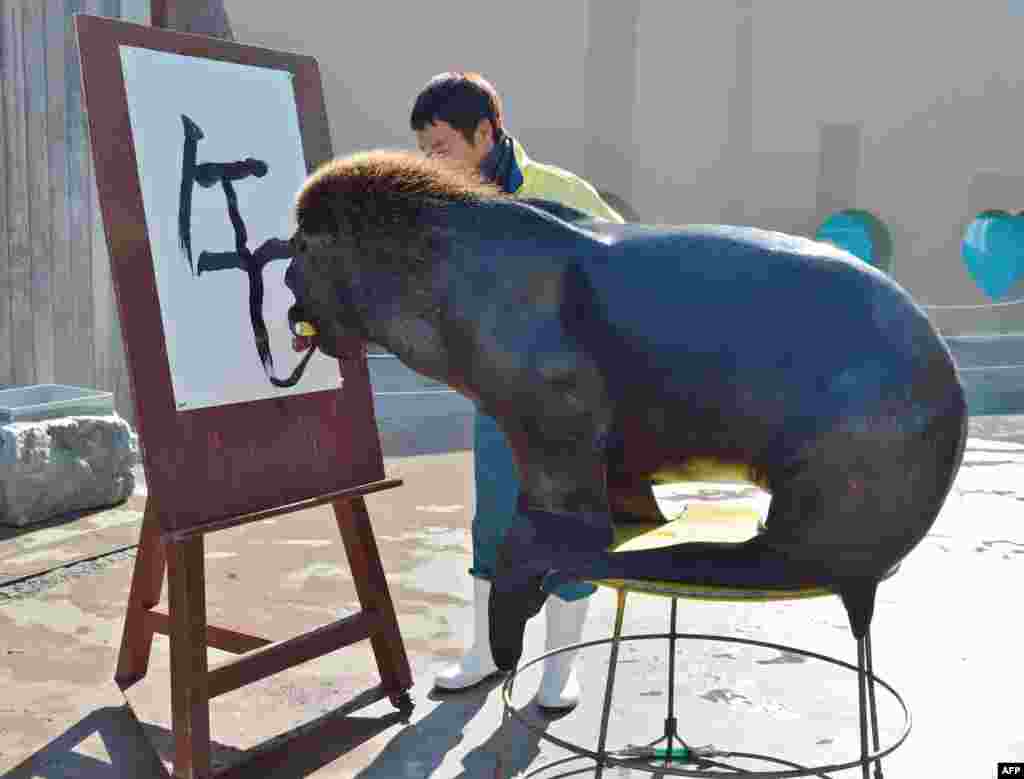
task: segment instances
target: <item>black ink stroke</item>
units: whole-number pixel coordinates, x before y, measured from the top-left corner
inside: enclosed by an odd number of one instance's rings
[[[203,132],[189,117],[181,115],[185,135],[179,209],[179,243],[186,256],[190,269],[193,269],[191,246],[191,209],[192,193],[197,157],[198,143],[204,136]]]
[[[268,239],[254,253],[249,250],[247,229],[241,215],[233,182],[245,180],[250,177],[263,178],[270,170],[265,162],[251,158],[239,161],[219,163],[207,162],[198,165],[198,142],[205,136],[200,127],[186,115],[182,115],[184,134],[184,153],[179,205],[179,242],[191,270],[196,277],[208,272],[235,269],[245,272],[249,280],[249,298],[250,320],[260,361],[271,384],[277,387],[292,387],[300,379],[316,347],[310,348],[288,378],[279,380],[275,374],[268,333],[262,312],[264,293],[263,269],[269,262],[292,258],[292,252],[288,241],[275,238]],[[196,267],[193,266],[191,239],[191,203],[194,184],[209,189],[219,183],[224,191],[228,213],[235,235],[235,252],[201,252]]]

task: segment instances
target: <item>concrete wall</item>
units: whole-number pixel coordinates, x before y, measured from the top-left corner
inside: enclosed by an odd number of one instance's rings
[[[591,179],[597,187],[627,198],[645,221],[742,223],[811,234],[825,216],[845,206],[869,209],[889,226],[894,244],[893,275],[918,298],[945,332],[1024,328],[1024,305],[992,309],[966,272],[958,248],[965,225],[983,208],[1024,208],[1024,163],[1020,156],[1022,84],[1019,42],[1024,34],[1024,4],[1017,0],[976,0],[972,3],[886,2],[707,0],[625,3],[602,0],[523,1],[514,5],[445,3],[422,5],[386,0],[371,4],[269,3],[229,0],[226,5],[237,40],[316,55],[322,66],[335,150],[412,145],[407,123],[412,98],[431,74],[453,68],[478,69],[494,82],[504,97],[509,125],[536,158],[562,165]],[[983,306],[978,309],[944,308],[946,304]]]
[[[149,23],[149,0],[8,0],[0,3],[0,387],[55,383],[97,388],[114,392],[117,411],[130,421],[134,415],[97,194],[82,98],[80,59],[72,23],[75,12]]]
[[[372,3],[255,3],[250,0],[229,0],[225,3],[236,40],[313,55],[321,66],[335,152],[340,154],[371,147],[413,147],[415,143],[407,122],[414,97],[430,77],[442,71],[458,69],[479,70],[500,89],[511,131],[521,137],[531,155],[580,171],[585,149],[580,137],[584,114],[583,78],[587,3],[583,0],[530,1],[513,4],[410,3],[399,0],[384,0]]]
[[[859,3],[782,1],[749,8],[749,0],[716,3],[645,4],[639,19],[637,54],[638,99],[634,119],[634,190],[639,211],[672,222],[737,221],[796,232],[811,232],[828,213],[843,207],[867,208],[889,225],[894,243],[894,274],[923,304],[986,304],[967,273],[959,254],[959,241],[969,220],[983,208],[1019,209],[1024,200],[1024,167],[1019,150],[1022,71],[1015,43],[1024,32],[1024,19],[1007,0],[983,0],[970,4],[890,3],[874,0]],[[929,309],[941,328],[950,331],[1020,326],[1024,308],[1004,310]]]

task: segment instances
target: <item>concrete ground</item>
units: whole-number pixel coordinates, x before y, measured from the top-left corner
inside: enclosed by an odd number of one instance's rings
[[[431,691],[433,672],[457,657],[471,627],[470,530],[473,502],[468,416],[448,410],[429,419],[388,412],[380,417],[389,475],[405,479],[405,486],[367,500],[414,674],[415,711],[402,723],[386,700],[361,705],[377,678],[368,645],[356,645],[215,700],[211,711],[217,761],[229,763],[266,738],[332,712],[349,717],[357,734],[350,740],[289,756],[272,776],[376,779],[492,777],[496,750],[505,754],[506,777],[533,772],[568,754],[511,722],[502,727],[500,688],[494,683],[457,696]],[[966,462],[945,508],[927,539],[910,555],[898,575],[881,587],[873,626],[875,671],[905,696],[914,717],[909,740],[883,763],[887,777],[993,777],[998,761],[1024,760],[1024,680],[1021,669],[1024,550],[1024,419],[1017,417],[975,418]],[[167,639],[157,638],[148,677],[129,691],[137,720],[112,680],[144,495],[140,493],[121,506],[24,530],[0,529],[0,771],[8,779],[75,777],[162,777],[170,743]],[[677,650],[676,707],[680,733],[691,743],[770,753],[810,766],[852,758],[856,753],[856,683],[851,672],[791,652],[712,641],[686,641]],[[280,639],[323,623],[358,607],[330,509],[314,509],[210,535],[206,549],[209,621]],[[680,602],[680,630],[786,644],[855,662],[855,649],[840,602],[830,598],[801,602],[739,605]],[[623,643],[612,717],[611,746],[660,736],[666,701],[666,644],[648,640]],[[580,653],[584,702],[569,715],[544,720],[531,700],[539,675],[528,669],[516,684],[515,705],[555,736],[594,748],[609,655],[605,644]],[[692,485],[660,493],[670,512],[697,502],[764,506],[764,497],[750,490]],[[668,601],[631,595],[624,628],[632,635],[666,630]],[[614,616],[614,594],[601,590],[593,599],[584,639],[608,637]],[[900,712],[888,694],[878,692],[884,740],[899,730]],[[543,616],[529,623],[526,658],[543,651]],[[589,765],[580,761],[532,775],[554,777]],[[604,775],[616,779],[650,774],[613,768]],[[226,656],[211,649],[212,664]]]

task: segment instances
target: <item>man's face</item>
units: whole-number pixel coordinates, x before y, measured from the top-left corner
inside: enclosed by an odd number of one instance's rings
[[[469,143],[461,133],[443,120],[438,120],[425,126],[416,132],[418,148],[427,156],[442,159],[473,170],[477,170],[483,160],[493,147],[493,142],[490,123],[486,118],[479,123],[473,137],[474,143]]]

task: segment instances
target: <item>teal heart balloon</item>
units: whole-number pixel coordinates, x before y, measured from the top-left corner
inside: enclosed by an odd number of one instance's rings
[[[1024,274],[1024,216],[1011,214],[1001,210],[989,210],[980,213],[967,227],[961,245],[962,258],[969,273],[979,288],[994,302],[1005,298]]]
[[[845,209],[829,216],[821,225],[815,233],[815,239],[830,243],[849,252],[860,259],[886,272],[890,272],[892,257],[892,244],[889,232],[882,221],[868,211],[857,209]]]

